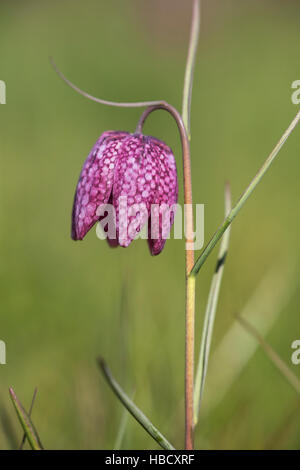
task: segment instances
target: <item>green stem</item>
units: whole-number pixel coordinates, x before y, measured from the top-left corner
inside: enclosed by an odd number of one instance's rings
[[[31,416],[32,412],[36,397],[37,393],[37,388],[35,388],[34,391],[30,407],[28,414],[29,418],[31,418]],[[24,433],[21,444],[20,443],[19,450],[22,450],[26,440],[26,434]]]
[[[200,0],[194,0],[193,8],[192,21],[189,46],[186,65],[185,72],[184,85],[183,92],[182,115],[183,121],[188,135],[189,141],[191,137],[190,128],[190,119],[191,105],[192,91],[194,70],[196,55],[197,48],[199,39],[200,25]]]
[[[195,279],[190,275],[194,262],[194,250],[188,248],[189,243],[193,229],[192,188],[190,153],[190,148],[188,151],[188,164],[184,165],[185,204],[189,204],[189,209],[186,215],[187,240],[186,241],[186,297],[185,320],[185,449],[192,450],[194,445],[193,441],[194,427],[193,423],[194,405],[194,359],[195,315]],[[198,42],[200,27],[200,0],[194,0],[193,7],[190,38],[185,73],[182,110],[182,120],[186,131],[187,139],[187,145],[189,148],[190,134],[190,124],[191,102],[194,72],[194,67]]]
[[[211,239],[195,263],[190,275],[196,276],[215,246],[241,209],[258,184],[271,165],[273,161],[288,138],[300,120],[300,111],[299,111],[270,154],[258,172],[239,199],[235,205]]]

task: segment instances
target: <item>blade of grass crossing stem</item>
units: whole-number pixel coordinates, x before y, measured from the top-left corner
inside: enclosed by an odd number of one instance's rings
[[[13,389],[10,387],[9,391],[11,398],[19,419],[30,445],[33,450],[42,450],[43,447],[31,419],[18,399]]]
[[[300,381],[296,375],[295,375],[281,358],[276,352],[265,340],[256,329],[246,320],[240,316],[237,316],[236,318],[246,331],[256,339],[259,343],[263,349],[266,354],[273,363],[290,384],[291,384],[296,391],[300,394]]]
[[[35,388],[34,391],[30,407],[28,415],[29,415],[30,418],[31,416],[34,404],[36,397],[37,392],[37,388]],[[19,447],[19,450],[22,450],[26,440],[26,434],[24,433],[21,443]]]
[[[121,447],[124,439],[126,428],[127,426],[129,413],[128,413],[127,409],[124,409],[123,412],[120,424],[116,438],[114,446],[114,450],[121,450]]]
[[[102,358],[98,358],[98,363],[107,382],[122,404],[126,407],[129,412],[139,423],[152,437],[162,448],[169,450],[174,450],[174,448],[168,441],[143,413],[133,402],[127,395],[116,381],[112,375],[110,370],[105,362]]]
[[[239,199],[223,222],[204,249],[196,261],[191,271],[191,275],[197,275],[199,271],[214,248],[239,212],[262,178],[271,165],[275,158],[286,141],[299,122],[300,120],[300,111],[299,111],[274,148],[260,169]]]
[[[125,408],[124,408],[120,424],[116,438],[114,446],[114,450],[121,450],[121,447],[124,440],[126,428],[127,426],[129,414],[128,410]],[[132,398],[134,398],[134,393],[133,396]]]
[[[203,329],[202,333],[198,363],[195,382],[194,399],[195,406],[194,411],[194,426],[197,424],[205,382],[209,357],[215,317],[223,274],[225,262],[228,250],[230,234],[230,229],[228,229],[223,237],[219,252],[215,271],[212,280],[210,289],[205,313]],[[225,216],[231,211],[231,201],[230,186],[227,182],[225,189]]]

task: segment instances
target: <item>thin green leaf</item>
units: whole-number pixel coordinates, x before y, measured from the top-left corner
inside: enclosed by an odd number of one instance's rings
[[[198,363],[195,382],[194,395],[194,425],[196,425],[198,421],[201,403],[203,394],[207,371],[212,336],[213,332],[215,316],[218,303],[220,289],[226,257],[228,252],[230,233],[230,229],[228,229],[223,237],[219,252],[215,271],[212,280],[205,313],[203,329],[202,333]],[[225,216],[231,211],[231,202],[230,187],[228,182],[225,188]]]
[[[108,384],[124,406],[126,407],[129,412],[141,425],[152,437],[162,448],[169,450],[174,450],[174,448],[168,441],[143,413],[133,402],[126,394],[114,378],[105,362],[102,358],[98,358],[98,363],[103,374]]]
[[[13,389],[9,387],[9,393],[21,424],[28,440],[32,450],[42,450],[43,447],[31,419],[18,399]]]
[[[36,397],[37,392],[37,388],[35,388],[34,391],[30,407],[28,415],[29,415],[30,418],[31,416],[34,404]],[[26,434],[24,433],[21,443],[19,447],[19,450],[22,450],[26,440]]]
[[[300,395],[300,381],[296,375],[293,372],[286,364],[276,352],[265,340],[260,334],[254,326],[253,326],[245,319],[238,315],[236,318],[246,331],[257,340],[262,347],[264,351],[269,358],[285,378]]]
[[[186,130],[189,139],[189,141],[191,137],[190,128],[190,119],[191,107],[192,91],[194,71],[195,62],[200,30],[200,0],[194,0],[193,5],[192,23],[191,28],[190,38],[185,73],[183,93],[182,113],[182,117]]]
[[[230,212],[204,249],[196,261],[190,275],[194,276],[197,275],[202,266],[216,245],[239,212],[262,178],[269,168],[282,147],[292,132],[300,121],[300,111],[299,111],[270,154],[258,172],[255,176]]]
[[[115,450],[121,450],[122,444],[124,440],[125,433],[128,422],[128,420],[129,414],[127,409],[125,408],[124,407],[120,424],[115,442],[114,449]]]

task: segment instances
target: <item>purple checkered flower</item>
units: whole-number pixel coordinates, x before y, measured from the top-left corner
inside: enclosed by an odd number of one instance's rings
[[[115,210],[115,241],[108,237],[110,245],[127,247],[148,221],[148,243],[152,255],[158,255],[163,248],[174,219],[174,211],[167,212],[167,221],[162,208],[170,208],[177,203],[178,189],[176,163],[171,149],[163,142],[153,137],[143,135],[138,133],[134,134],[118,131],[107,131],[102,134],[95,144],[83,166],[77,186],[74,200],[72,218],[72,239],[81,241],[95,223],[103,218],[99,214],[99,208],[111,203]],[[126,225],[123,216],[124,209],[119,202],[126,200]]]

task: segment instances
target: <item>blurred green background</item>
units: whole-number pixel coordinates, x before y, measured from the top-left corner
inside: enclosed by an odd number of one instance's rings
[[[100,354],[105,357],[116,377],[150,418],[178,449],[183,446],[184,302],[184,241],[169,241],[160,257],[150,257],[146,241],[138,240],[127,249],[112,250],[91,231],[82,243],[70,240],[70,217],[74,190],[82,163],[99,135],[106,129],[134,130],[141,110],[104,107],[80,97],[60,80],[48,63],[50,54],[67,77],[91,94],[113,100],[165,99],[180,109],[192,1],[158,0],[89,0],[9,1],[0,4],[0,79],[7,83],[7,105],[0,105],[0,179],[1,260],[0,265],[0,338],[7,343],[7,365],[0,365],[0,449],[9,448],[23,436],[7,392],[10,385],[28,409],[35,385],[39,390],[32,417],[46,449],[113,449],[123,411],[101,376],[94,359]],[[240,195],[298,110],[291,102],[291,82],[300,78],[299,55],[299,1],[267,1],[203,0],[200,43],[195,74],[192,114],[192,161],[194,202],[205,204],[205,242],[223,219],[223,190],[225,180],[230,179],[234,201]],[[272,300],[281,288],[286,299],[267,333],[267,340],[300,378],[300,366],[291,365],[291,341],[300,338],[299,293],[298,285],[300,132],[298,127],[233,225],[230,252],[225,270],[212,347],[212,355],[259,284],[272,269],[277,273],[275,282],[264,289],[260,300],[267,313],[272,315]],[[213,379],[208,378],[196,441],[197,448],[224,449],[300,448],[299,397],[259,347],[237,374],[222,354]],[[157,113],[147,120],[145,131],[166,141],[173,148],[182,180],[179,138],[174,124],[167,113]],[[213,254],[199,275],[197,287],[197,350],[199,342],[206,299],[217,253]],[[149,436],[129,417],[123,447],[128,449],[157,448]],[[220,401],[210,401],[218,374],[232,368],[234,380]]]

